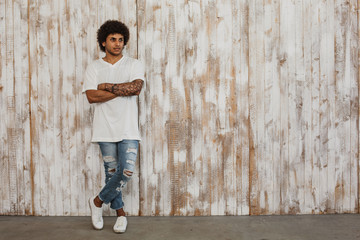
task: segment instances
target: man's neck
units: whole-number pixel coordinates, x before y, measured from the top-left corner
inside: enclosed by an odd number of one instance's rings
[[[106,56],[102,59],[105,61],[111,64],[114,64],[120,60],[123,56],[122,54],[121,54],[117,56],[112,55],[110,54],[106,54]]]

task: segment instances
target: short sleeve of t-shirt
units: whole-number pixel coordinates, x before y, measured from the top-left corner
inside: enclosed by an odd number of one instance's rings
[[[138,60],[135,59],[132,65],[131,73],[130,77],[130,81],[137,80],[135,79],[140,79],[144,81],[145,80],[144,73],[144,67],[142,63]]]
[[[88,66],[85,73],[85,77],[82,91],[83,93],[87,91],[88,90],[97,90],[98,82],[97,84],[96,72],[95,68],[94,63]]]

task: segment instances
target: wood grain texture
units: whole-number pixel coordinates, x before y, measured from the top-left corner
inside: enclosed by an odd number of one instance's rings
[[[7,142],[6,141],[6,124],[0,124],[0,154],[1,158],[0,165],[1,193],[1,197],[2,201],[0,201],[1,212],[10,212],[7,206],[8,202],[8,186],[7,182],[9,178],[7,173],[6,173],[8,161],[6,147]],[[1,34],[0,36],[0,81],[0,99],[1,97],[0,106],[1,116],[5,116],[7,111],[6,104],[6,91],[5,89],[7,80],[6,75],[6,34]],[[5,2],[1,0],[0,5],[0,29],[1,33],[5,33],[6,32],[6,19]],[[4,121],[3,117],[1,121]]]
[[[0,2],[0,112],[3,122],[0,127],[0,215],[59,215],[78,216],[89,215],[87,199],[98,192],[104,184],[104,172],[98,145],[90,143],[93,108],[81,92],[85,70],[89,63],[102,55],[96,43],[96,31],[103,22],[109,19],[118,19],[130,27],[130,40],[125,49],[127,55],[140,59],[145,65],[147,79],[139,98],[139,122],[142,139],[135,174],[124,191],[125,210],[129,215],[166,216],[359,213],[359,39],[360,33],[359,0],[239,0],[205,0],[117,1],[5,0]],[[107,205],[103,215],[115,215]]]

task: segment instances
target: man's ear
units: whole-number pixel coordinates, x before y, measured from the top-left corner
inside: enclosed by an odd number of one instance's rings
[[[105,42],[102,42],[102,46],[105,47]]]

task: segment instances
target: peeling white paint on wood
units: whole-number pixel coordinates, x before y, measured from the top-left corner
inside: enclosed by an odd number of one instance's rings
[[[88,1],[7,0],[0,3],[0,112],[4,123],[0,127],[0,177],[1,189],[0,214],[25,215],[90,215],[86,200],[101,189],[104,179],[104,174],[98,146],[90,143],[92,108],[81,93],[84,71],[89,63],[103,54],[97,48],[96,31],[106,19],[120,19],[130,27],[130,41],[126,48],[126,54],[138,58],[145,64],[147,81],[139,98],[140,113],[139,117],[142,140],[135,174],[125,190],[125,209],[129,215],[231,215],[357,213],[359,200],[358,166],[359,162],[359,42],[360,30],[358,0],[317,0],[221,1],[217,0],[109,1],[92,0]],[[105,215],[115,215],[108,207],[104,207]]]

